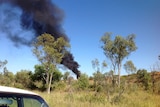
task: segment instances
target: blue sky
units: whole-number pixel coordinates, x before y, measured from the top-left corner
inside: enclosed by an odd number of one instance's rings
[[[160,0],[54,0],[53,2],[60,8],[64,11],[65,17],[62,25],[66,33],[70,40],[71,48],[71,52],[74,56],[76,61],[78,62],[80,66],[79,70],[83,73],[90,75],[92,75],[94,71],[92,67],[91,61],[97,58],[101,63],[104,59],[108,64],[108,69],[110,69],[110,63],[108,59],[104,56],[103,51],[100,47],[101,46],[100,39],[104,34],[106,32],[113,32],[113,38],[118,35],[125,37],[130,34],[135,33],[136,37],[135,41],[138,48],[135,52],[131,53],[129,57],[123,61],[123,63],[127,60],[131,60],[138,69],[146,69],[150,71],[150,67],[152,67],[158,60],[158,56],[160,53],[160,19]],[[16,72],[22,69],[30,70],[34,71],[34,65],[39,63],[33,55],[30,47],[25,46],[21,46],[18,48],[6,38],[6,34],[1,33],[0,38],[0,49],[1,51],[0,56],[0,60],[8,60],[7,68],[9,71]],[[12,24],[16,24],[18,27],[18,18],[15,18]],[[32,34],[32,30],[26,33],[28,34]],[[2,26],[2,22],[2,18],[0,18],[0,23]],[[125,74],[125,72],[122,68],[122,74]],[[11,11],[17,12],[17,9]],[[4,14],[2,14],[0,10],[1,17]],[[18,16],[21,13],[16,13]]]

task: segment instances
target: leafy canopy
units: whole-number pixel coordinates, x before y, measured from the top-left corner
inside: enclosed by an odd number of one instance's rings
[[[52,35],[48,34],[44,33],[46,34],[43,34],[37,38],[37,41],[33,44],[34,46],[33,52],[37,57],[42,64],[47,64],[51,63],[55,65],[58,63],[60,63],[63,57],[67,47],[70,47],[69,43],[65,41],[65,39],[61,37],[57,39],[55,39]]]
[[[131,60],[127,61],[124,65],[124,68],[128,74],[133,73],[137,72],[136,71],[136,68]]]
[[[103,36],[102,36],[101,40],[103,44],[102,48],[104,51],[104,55],[105,53],[106,57],[110,58],[113,63],[121,62],[121,61],[133,51],[135,51],[137,48],[134,41],[135,37],[135,35],[133,34],[130,35],[125,38],[124,38],[121,36],[116,36],[114,40],[111,40],[111,33],[107,33]]]
[[[117,35],[119,36],[116,36],[114,40],[111,40],[111,33],[106,33],[103,37],[102,35],[101,41],[103,44],[101,48],[103,49],[104,53],[105,54],[107,58],[109,58],[112,64],[112,66],[114,71],[114,73],[117,68],[118,70],[118,85],[120,88],[120,75],[122,62],[125,57],[129,56],[129,54],[137,49],[137,48],[134,41],[135,37],[135,35],[133,34],[130,35],[125,38],[121,36]]]

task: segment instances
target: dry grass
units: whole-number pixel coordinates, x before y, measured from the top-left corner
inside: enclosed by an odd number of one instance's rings
[[[158,95],[151,94],[143,91],[140,91],[138,92],[133,93],[129,94],[125,94],[125,99],[127,100],[125,103],[125,100],[122,104],[123,107],[160,107],[160,96]]]
[[[160,107],[160,96],[158,95],[151,94],[144,91],[137,91],[139,92],[129,93],[130,94],[125,93],[124,96],[124,97],[120,103],[116,104],[112,104],[109,102],[108,102],[106,97],[104,96],[95,96],[93,92],[92,93],[90,92],[69,93],[67,92],[53,92],[50,94],[42,93],[38,92],[48,103],[50,107]],[[97,97],[99,98],[96,98]]]

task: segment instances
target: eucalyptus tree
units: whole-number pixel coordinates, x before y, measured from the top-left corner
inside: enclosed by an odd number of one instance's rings
[[[102,73],[107,66],[107,63],[104,61],[100,64],[98,59],[94,59],[96,60],[92,60],[91,64],[92,62],[92,66],[95,71],[93,74],[94,82],[95,87],[99,85],[103,85],[102,84],[105,79],[105,75]]]
[[[124,68],[128,74],[131,74],[132,72],[132,74],[135,73],[136,73],[136,68],[131,60],[127,61],[124,65]]]
[[[38,39],[33,43],[33,52],[44,67],[45,71],[46,78],[45,79],[46,84],[47,88],[47,92],[50,93],[50,89],[52,81],[54,71],[56,71],[57,67],[57,65],[61,63],[62,59],[63,58],[65,53],[67,49],[68,48],[70,47],[69,43],[62,37],[55,39],[52,35],[45,33],[43,34],[36,38]]]
[[[118,85],[120,88],[120,78],[121,70],[122,62],[124,59],[125,58],[130,55],[130,53],[136,50],[137,48],[135,42],[135,35],[133,34],[129,35],[125,38],[121,36],[117,35],[113,41],[111,38],[111,33],[105,33],[105,35],[101,37],[101,40],[100,41],[104,44],[101,47],[103,50],[106,57],[111,61],[113,67],[114,73],[117,68],[118,72]]]
[[[0,68],[4,68],[3,67],[5,68],[5,65],[9,62],[7,60],[1,61],[0,59]]]

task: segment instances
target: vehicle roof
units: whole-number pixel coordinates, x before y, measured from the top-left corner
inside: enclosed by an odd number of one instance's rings
[[[8,93],[12,93],[21,94],[34,95],[39,95],[35,93],[30,91],[16,88],[4,86],[0,86],[0,94],[1,92]]]

